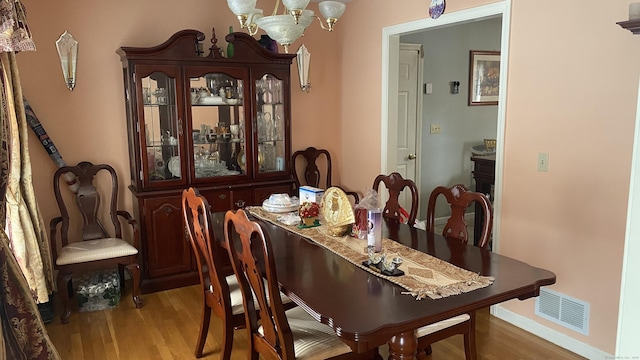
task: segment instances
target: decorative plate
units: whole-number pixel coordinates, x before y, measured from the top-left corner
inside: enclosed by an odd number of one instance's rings
[[[245,156],[244,149],[241,149],[240,152],[238,152],[236,159],[237,162],[242,171],[246,171],[245,166],[245,160],[246,162]]]
[[[262,206],[265,211],[272,212],[280,213],[287,212],[292,212],[297,210],[299,206],[299,202],[297,198],[293,197],[293,199],[286,194],[272,194],[269,198],[265,199]]]
[[[180,156],[172,156],[168,162],[167,166],[171,174],[175,177],[180,178],[181,176]]]
[[[221,97],[219,96],[207,96],[199,98],[199,102],[200,104],[209,105],[224,105],[225,103]]]
[[[429,14],[431,18],[436,19],[440,17],[444,12],[445,10],[446,4],[445,0],[431,0],[431,3],[429,7]]]

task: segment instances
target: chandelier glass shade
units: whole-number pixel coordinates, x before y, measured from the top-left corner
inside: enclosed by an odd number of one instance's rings
[[[348,0],[336,1],[330,0],[324,1],[320,1],[319,6],[320,12],[324,18],[324,22],[311,10],[305,9],[311,0],[282,0],[285,9],[282,15],[278,15],[278,9],[281,0],[276,0],[276,2],[273,12],[270,16],[264,16],[263,9],[256,9],[257,0],[227,0],[228,7],[236,16],[242,28],[247,29],[250,35],[255,35],[259,29],[263,29],[270,37],[283,46],[286,52],[288,52],[288,47],[304,34],[305,29],[312,23],[315,18],[319,20],[321,28],[327,31],[333,31],[334,26],[337,21],[344,13],[346,6],[343,2]]]

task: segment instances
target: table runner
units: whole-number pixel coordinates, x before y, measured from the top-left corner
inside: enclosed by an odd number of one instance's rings
[[[256,217],[274,224],[287,230],[309,239],[355,265],[406,289],[402,294],[410,294],[418,300],[428,297],[432,299],[438,299],[466,292],[485,287],[493,283],[494,278],[480,275],[453,265],[445,261],[406,246],[390,239],[383,238],[383,251],[387,257],[400,257],[404,260],[399,269],[405,272],[405,276],[387,276],[361,264],[369,258],[365,250],[367,244],[366,240],[354,238],[349,236],[335,237],[328,235],[324,226],[309,228],[300,228],[296,225],[286,225],[277,221],[278,214],[270,213],[259,207],[246,207],[247,211]]]

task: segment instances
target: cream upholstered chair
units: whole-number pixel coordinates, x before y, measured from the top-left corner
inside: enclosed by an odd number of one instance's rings
[[[464,217],[465,210],[475,202],[479,203],[484,213],[483,227],[474,231],[481,231],[479,247],[487,248],[491,231],[493,214],[491,205],[486,195],[476,192],[470,191],[461,183],[448,188],[443,186],[436,187],[430,194],[427,213],[427,231],[433,232],[435,225],[435,212],[436,202],[439,196],[443,195],[450,207],[452,212],[443,230],[443,236],[466,243],[470,240]],[[471,312],[424,327],[417,330],[419,352],[418,357],[422,358],[426,355],[431,353],[431,344],[457,334],[463,334],[464,338],[465,354],[467,360],[477,359],[475,339],[475,325],[476,321],[475,312]]]
[[[61,215],[50,220],[50,239],[54,266],[58,271],[57,282],[64,309],[61,318],[62,323],[68,323],[70,314],[69,298],[71,290],[71,275],[77,273],[118,267],[122,291],[124,288],[124,268],[128,269],[133,281],[132,295],[136,308],[141,308],[143,303],[139,296],[140,270],[137,260],[139,241],[138,225],[127,211],[117,210],[118,180],[115,170],[107,164],[95,165],[89,162],[82,162],[75,166],[60,167],[54,174],[53,185],[54,193]],[[71,221],[62,191],[67,187],[66,182],[60,183],[60,178],[67,173],[75,174],[78,189],[74,196],[77,207],[83,223],[79,234],[70,234],[70,225]],[[106,203],[110,224],[113,229],[114,237],[109,234],[100,219],[101,193],[94,184],[95,176],[102,171],[109,175],[110,184],[109,197]],[[119,216],[131,226],[132,239],[128,241],[124,238]],[[73,238],[76,242],[69,242]]]
[[[299,307],[294,308],[286,311],[278,295],[279,289],[271,243],[258,224],[249,220],[243,210],[239,210],[235,213],[228,211],[225,217],[225,240],[242,292],[244,299],[250,358],[256,360],[260,356],[265,359],[327,359],[348,358],[352,355],[350,347],[341,341],[330,327],[320,323]],[[254,296],[260,308],[256,316],[254,301],[246,301]],[[267,295],[276,300],[270,302]]]

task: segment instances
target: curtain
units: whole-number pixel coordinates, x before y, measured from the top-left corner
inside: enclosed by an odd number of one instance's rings
[[[28,133],[15,52],[34,51],[35,47],[26,20],[25,9],[19,0],[0,0],[0,100],[2,107],[0,114],[0,215],[0,223],[6,226],[0,227],[0,328],[2,335],[0,342],[0,359],[61,359],[49,338],[35,302],[47,302],[54,287],[54,283],[49,245],[43,221],[38,208],[33,189],[28,144]]]

